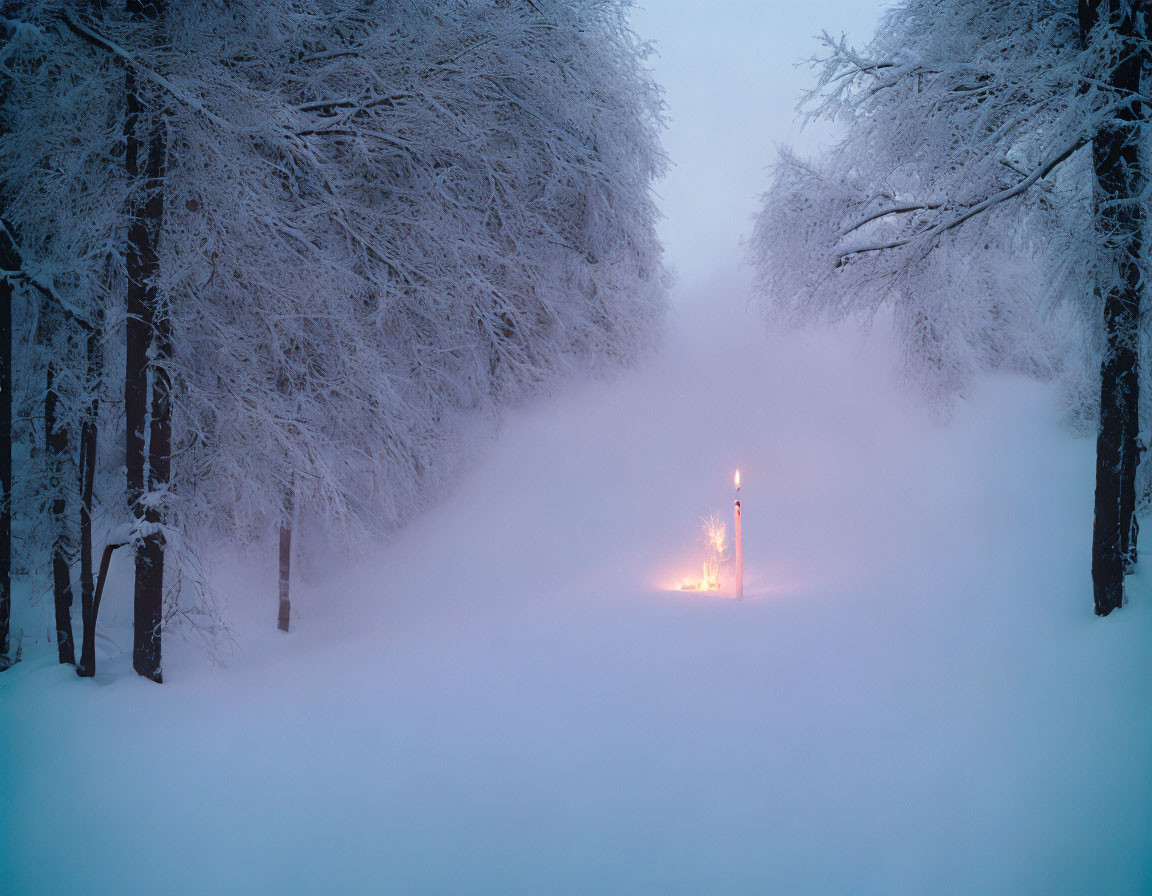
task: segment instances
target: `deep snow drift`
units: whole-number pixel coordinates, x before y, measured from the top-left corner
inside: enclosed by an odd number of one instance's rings
[[[103,662],[95,681],[79,680],[25,630],[25,662],[0,676],[1,890],[17,894],[244,893],[1147,893],[1152,887],[1152,594],[1145,571],[1132,584],[1132,606],[1103,621],[1092,616],[1088,558],[1094,446],[1061,430],[1050,390],[1013,377],[983,380],[942,424],[898,378],[884,332],[767,336],[745,308],[744,278],[707,282],[679,314],[662,354],[613,383],[580,385],[557,400],[511,414],[497,443],[456,493],[357,565],[294,587],[294,632],[277,633],[273,555],[221,572],[219,586],[234,606],[237,649],[225,667],[210,666],[197,646],[166,641],[164,686],[137,679],[125,654]],[[670,590],[700,563],[699,519],[710,510],[729,513],[733,467],[742,468],[747,597],[742,601]],[[126,644],[127,593],[107,596],[109,636]]]

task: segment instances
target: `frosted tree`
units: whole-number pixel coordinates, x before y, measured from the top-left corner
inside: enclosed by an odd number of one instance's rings
[[[600,366],[636,356],[655,333],[663,310],[663,276],[649,185],[664,163],[658,148],[659,98],[643,67],[643,49],[625,26],[624,9],[611,3],[392,5],[387,24],[354,5],[305,15],[300,7],[230,10],[226,26],[195,14],[175,31],[190,49],[172,78],[178,89],[210,97],[211,116],[189,103],[175,103],[169,122],[174,148],[165,248],[177,330],[184,333],[181,416],[186,478],[197,481],[198,518],[211,519],[214,532],[253,533],[291,516],[315,530],[353,536],[400,524],[453,467],[460,454],[459,428],[471,415],[490,414],[580,366]]]
[[[160,635],[163,612],[164,502],[168,491],[171,421],[169,394],[171,335],[166,299],[158,291],[158,246],[162,223],[163,170],[166,154],[162,89],[124,61],[128,51],[113,52],[76,24],[75,13],[86,12],[110,23],[123,45],[145,52],[164,41],[163,3],[130,0],[115,10],[96,4],[25,3],[13,23],[19,38],[6,61],[14,79],[6,105],[15,127],[4,147],[2,178],[17,199],[13,213],[15,230],[23,244],[23,276],[45,297],[31,341],[44,357],[29,359],[26,381],[34,381],[36,368],[46,365],[44,473],[51,499],[52,562],[62,663],[70,633],[70,562],[77,552],[73,535],[79,504],[81,608],[85,631],[79,673],[92,674],[96,591],[92,562],[101,387],[111,384],[102,355],[112,327],[123,327],[124,378],[115,382],[123,391],[126,481],[118,493],[134,522],[135,585],[132,664],[140,675],[161,680]]]
[[[171,391],[172,324],[169,298],[159,293],[160,248],[164,203],[164,181],[167,153],[166,95],[132,64],[125,65],[125,168],[133,191],[129,198],[126,258],[126,360],[124,390],[126,437],[127,503],[139,525],[140,537],[135,549],[135,571],[133,667],[139,674],[159,682],[162,677],[161,658],[165,549],[162,525],[165,519],[163,504],[171,475],[172,416]],[[166,43],[165,0],[127,0],[126,9],[145,49]]]
[[[9,283],[76,320],[47,327],[16,371],[27,394],[55,356],[72,385],[57,402],[68,454],[81,467],[81,596],[91,593],[92,506],[103,502],[106,527],[118,532],[127,506],[138,560],[134,661],[141,674],[160,679],[159,633],[176,612],[176,580],[218,539],[249,540],[280,527],[285,571],[295,525],[340,542],[399,525],[459,467],[472,423],[577,371],[605,369],[639,355],[658,333],[666,290],[650,187],[664,164],[658,141],[661,104],[622,4],[598,0],[461,4],[178,0],[78,6],[47,0],[22,7],[17,50],[5,60],[14,88],[4,107],[18,124],[0,146],[0,187],[12,194],[13,225],[28,251]],[[96,436],[118,425],[110,393],[124,395],[124,446]],[[63,332],[70,339],[66,356],[43,349]],[[117,486],[99,470],[115,470],[123,458],[128,476]],[[31,301],[17,327],[31,332]]]
[[[104,311],[116,273],[112,270],[122,209],[123,180],[115,175],[115,147],[122,141],[123,125],[114,115],[123,73],[59,31],[62,25],[37,4],[11,4],[3,28],[3,128],[0,194],[3,199],[4,278],[13,329],[12,388],[3,390],[18,412],[11,421],[9,446],[20,444],[25,457],[7,508],[23,516],[25,570],[42,549],[50,553],[60,661],[73,662],[71,626],[72,583],[68,568],[76,553],[75,514],[80,503],[81,606],[89,607],[93,593],[91,554],[95,448]]]
[[[770,311],[797,319],[836,318],[890,308],[910,364],[935,395],[955,394],[979,370],[1005,367],[1043,376],[1053,373],[1069,355],[1068,333],[1082,333],[1101,364],[1093,564],[1096,613],[1104,615],[1122,604],[1124,573],[1135,557],[1135,471],[1139,459],[1137,330],[1143,253],[1144,179],[1141,157],[1146,110],[1140,82],[1148,60],[1145,4],[1123,0],[944,1],[906,0],[886,14],[871,44],[863,51],[825,35],[817,86],[807,100],[809,113],[842,122],[844,136],[824,157],[810,162],[783,150],[750,243],[761,292]],[[1084,326],[1050,325],[1058,307],[1076,308]]]

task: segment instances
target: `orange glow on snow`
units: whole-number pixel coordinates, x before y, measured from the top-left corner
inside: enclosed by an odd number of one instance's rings
[[[694,591],[716,591],[720,589],[718,565],[705,561],[702,566],[702,572],[699,579],[687,579],[679,585],[679,590]]]

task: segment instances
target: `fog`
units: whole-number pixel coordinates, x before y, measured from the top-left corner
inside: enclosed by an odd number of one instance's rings
[[[668,260],[679,275],[681,288],[674,293],[681,304],[693,302],[693,286],[719,270],[730,270],[742,261],[741,239],[749,230],[759,194],[767,188],[776,145],[789,144],[814,152],[835,133],[831,126],[817,122],[802,128],[796,106],[813,81],[812,69],[802,62],[819,52],[818,37],[825,30],[837,36],[843,33],[854,43],[866,43],[884,6],[875,2],[766,3],[744,0],[714,4],[669,0],[641,5],[634,11],[633,24],[640,36],[653,42],[656,53],[651,62],[658,82],[665,88],[668,118],[665,144],[672,168],[657,188],[665,218],[660,227]]]

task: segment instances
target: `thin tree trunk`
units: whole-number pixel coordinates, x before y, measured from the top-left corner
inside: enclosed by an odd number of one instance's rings
[[[4,443],[0,448],[0,671],[10,666],[11,574],[12,453],[12,312],[13,282],[7,277],[0,277],[0,428]],[[0,269],[7,271],[19,270],[19,259],[7,221],[7,196],[0,203]],[[12,36],[12,29],[6,25],[0,28],[0,46],[6,45]],[[8,78],[0,78],[0,102],[7,100]],[[9,130],[7,121],[0,118],[0,134]]]
[[[290,604],[289,595],[292,527],[290,519],[281,523],[279,535],[279,606],[277,626],[280,631],[288,632],[290,625]]]
[[[137,558],[136,573],[136,620],[149,626],[150,638],[144,639],[139,664],[134,664],[138,672],[156,681],[161,682],[161,632],[163,609],[164,554],[165,542],[162,527],[164,521],[162,507],[152,500],[143,510],[146,529]],[[166,363],[171,356],[170,321],[166,310],[153,308],[153,359],[150,370],[151,389],[149,415],[148,490],[151,495],[157,495],[166,489],[170,480],[171,444],[170,376]]]
[[[148,121],[140,84],[130,66],[126,76],[126,169],[131,182],[138,183],[143,175],[143,190],[131,207],[127,257],[128,288],[126,301],[128,320],[125,384],[127,491],[129,504],[143,531],[136,551],[135,576],[133,666],[139,675],[161,682],[161,633],[163,613],[164,544],[161,511],[154,500],[143,501],[146,469],[148,494],[153,498],[169,481],[171,440],[168,360],[172,351],[168,311],[161,306],[156,285],[159,263],[157,248],[163,212],[163,183],[166,137],[161,116],[155,109],[145,136],[141,137],[142,118]],[[128,12],[138,19],[158,20],[164,6],[160,0],[128,0]],[[145,465],[145,434],[148,440]]]
[[[3,444],[0,448],[0,670],[8,666],[11,608],[11,526],[12,484],[12,328],[11,315],[13,288],[11,279],[0,276],[0,429],[3,435]],[[18,260],[7,227],[0,224],[0,265],[5,270],[16,270]]]
[[[80,582],[83,630],[80,662],[77,667],[77,675],[90,678],[95,672],[94,642],[95,634],[94,581],[92,547],[92,517],[97,441],[97,425],[99,405],[98,393],[101,367],[100,337],[102,329],[98,323],[88,334],[86,384],[89,400],[81,430],[80,449],[80,481],[81,503],[80,510],[81,568]]]
[[[1095,612],[1103,617],[1124,604],[1124,576],[1135,554],[1135,475],[1140,455],[1138,410],[1139,398],[1138,330],[1142,287],[1141,263],[1144,217],[1139,199],[1145,184],[1138,144],[1142,111],[1137,101],[1118,112],[1116,121],[1098,131],[1093,140],[1096,214],[1113,266],[1098,284],[1097,294],[1102,306],[1106,350],[1101,369],[1101,400],[1098,439],[1092,560]],[[1117,0],[1079,0],[1081,34],[1085,39],[1102,14],[1112,17],[1130,49],[1113,73],[1111,86],[1120,92],[1139,93],[1144,54],[1136,49],[1136,22],[1143,14],[1143,3]]]
[[[291,611],[289,595],[291,560],[291,544],[294,514],[294,479],[289,484],[282,503],[282,518],[280,526],[279,555],[279,606],[277,628],[287,633],[290,629],[290,617]]]
[[[47,370],[47,387],[44,404],[45,445],[52,497],[51,505],[53,536],[51,552],[53,576],[53,588],[59,663],[75,665],[75,658],[71,617],[73,598],[65,534],[67,503],[63,478],[64,460],[68,450],[68,431],[57,419],[59,401],[58,386],[59,371],[55,363],[49,363]]]
[[[150,333],[147,321],[147,294],[151,243],[145,218],[146,209],[137,204],[131,211],[127,258],[128,278],[126,301],[126,361],[124,387],[124,402],[126,421],[126,497],[130,511],[140,523],[143,519],[142,497],[144,490],[146,412],[147,408],[147,356]],[[129,178],[136,182],[140,173],[140,142],[136,133],[139,124],[140,110],[135,74],[130,68],[126,74],[127,113],[126,128],[126,165]],[[151,610],[140,607],[140,595],[136,592],[134,606],[133,663],[138,673],[147,674],[141,668],[141,658],[150,652],[151,633],[155,628]]]
[[[150,334],[147,319],[147,279],[151,269],[147,263],[152,248],[146,224],[142,219],[146,211],[137,205],[132,210],[127,259],[128,277],[126,300],[126,358],[124,392],[126,423],[126,497],[130,510],[139,518],[141,514],[140,502],[144,487],[147,374],[147,353]],[[136,180],[139,176],[139,141],[136,135],[139,116],[139,102],[136,92],[136,81],[133,71],[129,69],[126,76],[127,87],[126,162],[129,178]]]
[[[82,650],[82,655],[88,655],[88,661],[82,660],[81,666],[77,670],[77,674],[83,677],[93,677],[95,673],[94,646],[94,636],[98,613],[105,584],[112,554],[115,550],[123,545],[119,542],[110,542],[104,548],[91,606],[90,616],[91,626],[85,629],[85,644]]]

